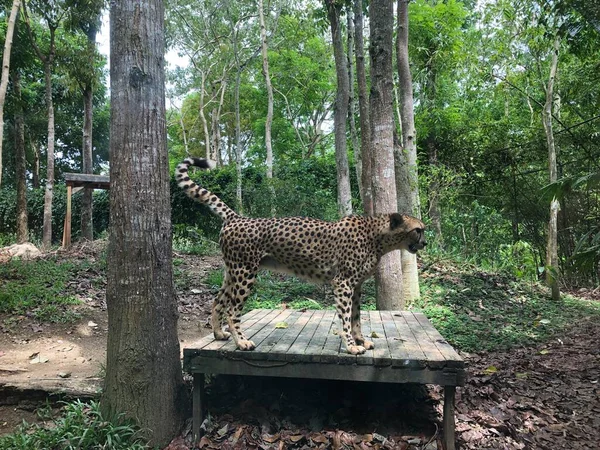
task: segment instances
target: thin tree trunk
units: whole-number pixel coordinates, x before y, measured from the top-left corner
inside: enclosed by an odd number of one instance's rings
[[[84,110],[83,133],[82,164],[82,173],[87,174],[93,174],[92,143],[93,111],[93,90],[90,82],[83,91]],[[93,241],[93,199],[92,197],[93,189],[85,188],[83,191],[81,215],[81,236],[82,240]]]
[[[45,194],[44,198],[43,219],[42,246],[43,250],[47,250],[51,247],[52,233],[52,210],[54,183],[54,156],[55,139],[54,110],[52,92],[52,68],[54,63],[55,51],[55,35],[58,24],[50,21],[50,19],[46,18],[49,34],[49,47],[47,55],[43,54],[37,44],[33,35],[27,10],[24,3],[23,11],[30,40],[35,52],[44,65],[45,93],[45,100],[47,108],[48,123],[47,130],[47,172]]]
[[[237,210],[239,214],[243,214],[242,180],[242,158],[241,135],[240,99],[241,69],[238,61],[237,66],[235,89],[235,142],[236,178],[236,196],[238,208]]]
[[[393,136],[393,69],[392,64],[393,42],[393,3],[385,0],[372,0],[369,6],[371,37],[370,41],[371,73],[370,115],[371,121],[371,140],[373,148],[373,194],[375,214],[391,213],[397,211],[397,200],[394,169]],[[399,250],[389,253],[382,258],[375,274],[377,291],[376,298],[377,308],[383,310],[404,309],[401,258]]]
[[[47,157],[47,170],[43,214],[43,224],[42,247],[46,250],[50,249],[52,238],[52,213],[53,195],[55,176],[54,177],[55,155],[55,124],[54,109],[52,95],[52,83],[51,79],[54,54],[54,30],[51,30],[51,43],[50,52],[45,63],[45,79],[46,91],[45,95],[47,107],[48,120]]]
[[[337,4],[334,0],[326,0],[326,4],[331,28],[337,83],[334,117],[335,143],[335,149],[337,172],[338,198],[338,211],[341,217],[352,214],[352,208],[348,159],[347,154],[346,123],[348,116],[349,86],[347,63],[344,51],[340,18],[341,10],[342,6]]]
[[[364,198],[363,187],[361,182],[362,176],[362,163],[360,147],[357,129],[355,119],[357,113],[354,83],[354,60],[355,56],[354,45],[354,35],[353,14],[351,9],[347,9],[347,24],[348,36],[347,40],[348,44],[347,60],[349,87],[349,111],[348,120],[350,124],[350,133],[355,163],[355,167],[359,190],[359,195],[364,205]]]
[[[216,161],[211,153],[210,135],[207,120],[204,112],[205,104],[205,93],[206,75],[203,70],[201,73],[200,102],[199,107],[199,114],[203,127],[205,139],[206,158],[215,162],[216,164]]]
[[[88,67],[91,78],[87,82],[83,91],[84,109],[83,136],[82,161],[82,173],[89,174],[93,174],[93,141],[92,137],[93,125],[93,88],[95,72],[94,59],[96,48],[96,38],[99,20],[92,19],[85,30],[87,39]],[[93,189],[86,188],[83,192],[81,216],[81,239],[90,241],[93,240]]]
[[[110,415],[120,412],[135,420],[149,437],[152,447],[164,448],[180,430],[184,408],[181,403],[184,392],[180,360],[180,349],[177,334],[177,310],[172,269],[171,211],[169,189],[170,180],[166,138],[164,69],[164,3],[159,0],[123,0],[110,3],[111,102],[110,231],[107,280],[108,334],[105,387],[102,403],[103,411]]]
[[[35,190],[40,188],[40,154],[38,142],[33,139],[30,139],[30,143],[32,148],[34,162],[33,160],[32,179],[32,186]]]
[[[398,163],[396,167],[396,173],[398,200],[398,210],[403,211],[420,218],[420,208],[417,159],[416,134],[414,119],[414,103],[412,85],[412,77],[409,64],[408,41],[409,24],[408,19],[408,0],[398,0],[397,5],[398,16],[397,21],[397,31],[396,48],[399,88],[400,119],[402,132],[402,145],[393,147],[397,149]],[[411,303],[420,297],[417,262],[416,254],[402,250],[402,266],[404,299],[407,303]]]
[[[554,42],[549,77],[545,92],[546,97],[542,115],[542,118],[547,142],[549,158],[549,182],[554,184],[557,180],[557,162],[552,120],[554,96],[554,85],[556,77],[558,65],[558,56],[560,41],[557,35]],[[558,234],[557,225],[560,206],[559,200],[555,197],[551,200],[550,209],[550,216],[548,228],[548,235],[546,257],[546,282],[550,286],[553,300],[557,301],[560,300],[560,292],[558,282],[559,269],[558,250]]]
[[[273,174],[272,128],[273,114],[273,90],[269,71],[268,48],[264,11],[263,0],[259,0],[259,11],[262,61],[262,69],[266,85],[268,105],[267,106],[267,115],[265,123],[265,136],[266,158],[266,174],[271,196],[271,215],[274,216],[276,212],[275,203],[275,195],[274,186],[272,182]]]
[[[10,72],[10,63],[12,44],[14,31],[21,2],[18,0],[13,0],[12,7],[7,26],[5,40],[4,50],[2,62],[2,68],[0,82],[0,187],[2,183],[3,162],[2,161],[3,145],[4,123],[4,107]]]
[[[360,129],[361,133],[360,138],[361,142],[360,146],[360,150],[362,169],[361,179],[359,181],[362,187],[362,194],[363,208],[366,215],[374,215],[373,204],[372,181],[373,177],[372,164],[372,156],[370,123],[369,110],[369,101],[366,76],[363,31],[363,17],[362,0],[354,0],[355,44],[357,81],[359,105]]]
[[[15,70],[13,77],[13,88],[15,99],[15,149],[16,171],[15,177],[16,179],[17,201],[16,209],[17,213],[17,243],[23,243],[29,241],[28,224],[28,215],[26,193],[27,189],[26,182],[26,164],[25,141],[25,129],[23,107],[21,100],[21,86],[19,70]]]

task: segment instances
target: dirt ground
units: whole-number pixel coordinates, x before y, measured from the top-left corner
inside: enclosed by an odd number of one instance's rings
[[[39,323],[30,317],[0,315],[0,434],[8,433],[24,420],[30,422],[38,420],[35,410],[45,401],[46,393],[50,393],[53,400],[75,397],[93,397],[100,391],[105,364],[108,323],[105,299],[103,290],[93,288],[86,274],[82,273],[80,278],[72,280],[68,287],[69,293],[77,296],[83,303],[75,308],[81,317],[76,323],[68,324]],[[198,257],[186,255],[180,269],[190,274],[192,283],[178,293],[179,311],[178,334],[182,348],[189,345],[209,332],[208,321],[212,296],[208,288],[200,283],[206,272],[221,266],[220,257]],[[63,256],[76,260],[96,257],[95,248],[77,248]]]
[[[381,386],[372,384],[221,376],[209,379],[208,390],[209,420],[204,424],[205,434],[198,446],[204,449],[288,448],[379,449],[440,449],[441,414],[443,394],[439,386]],[[504,352],[462,354],[468,365],[467,385],[457,390],[456,421],[458,447],[464,449],[599,449],[600,438],[600,323],[583,317],[561,336],[539,347],[519,348]],[[41,421],[35,412],[52,393],[50,399],[93,396],[100,390],[106,351],[107,321],[103,287],[93,287],[85,275],[70,282],[69,289],[83,301],[79,309],[82,318],[75,324],[41,324],[28,317],[0,317],[0,434],[11,432],[22,420]],[[192,275],[189,284],[178,291],[179,311],[179,335],[182,349],[210,332],[208,324],[213,293],[200,282],[205,273],[221,265],[220,258],[176,255],[184,261],[178,268]],[[169,450],[187,450],[192,448],[189,423],[182,435],[169,446]],[[65,258],[93,258],[94,249],[79,249]]]

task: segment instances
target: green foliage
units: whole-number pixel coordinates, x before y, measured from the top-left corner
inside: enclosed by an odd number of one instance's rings
[[[218,253],[218,244],[214,241],[210,240],[203,236],[202,231],[196,228],[184,225],[185,224],[175,224],[173,227],[173,248],[175,251],[189,254],[201,255],[212,255]]]
[[[93,401],[88,404],[78,400],[71,403],[65,403],[61,417],[53,422],[52,426],[43,426],[25,423],[14,433],[0,437],[0,450],[32,450],[53,449],[76,450],[82,449],[97,450],[105,449],[116,450],[142,450],[148,448],[138,428],[129,421],[124,420],[122,415],[112,418],[103,417],[99,403]]]
[[[424,277],[421,286],[422,297],[414,306],[424,312],[440,332],[451,344],[464,351],[498,350],[523,345],[531,345],[561,334],[562,330],[588,317],[600,317],[600,303],[563,296],[560,302],[550,301],[546,292],[536,284],[528,286],[519,281],[464,265],[460,268],[447,264],[438,268],[435,276]]]
[[[64,293],[66,287],[77,267],[69,262],[62,262],[52,259],[25,261],[13,259],[7,263],[0,265],[0,312],[19,315],[30,315],[38,320],[45,322],[68,322],[76,319],[79,315],[71,310],[70,306],[79,303],[77,299]]]

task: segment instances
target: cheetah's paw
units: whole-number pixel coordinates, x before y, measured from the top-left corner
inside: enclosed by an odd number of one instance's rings
[[[231,333],[221,330],[217,330],[219,331],[214,331],[214,336],[216,340],[228,340],[231,335]]]
[[[366,350],[365,347],[364,347],[360,345],[352,345],[347,348],[348,352],[349,353],[355,355],[361,354],[365,353]]]
[[[256,346],[252,341],[244,339],[242,339],[238,341],[237,345],[239,349],[244,351],[253,350],[257,347]]]

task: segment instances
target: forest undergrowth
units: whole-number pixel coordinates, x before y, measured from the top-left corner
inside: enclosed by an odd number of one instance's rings
[[[419,263],[422,297],[410,307],[423,311],[441,333],[462,355],[468,363],[468,385],[458,391],[457,437],[463,448],[553,448],[549,443],[570,442],[570,448],[593,448],[590,443],[599,437],[595,411],[600,407],[598,403],[598,351],[592,340],[600,335],[600,301],[565,294],[559,302],[552,302],[545,287],[536,282],[521,280],[501,272],[490,272],[469,264],[425,257]],[[294,380],[251,380],[216,376],[209,384],[209,420],[201,448],[297,448],[392,448],[415,449],[432,448],[439,435],[442,392],[438,387],[386,387],[385,392],[372,385]],[[13,320],[23,314],[40,323],[75,321],[82,307],[76,302],[75,289],[83,283],[100,290],[105,284],[106,263],[103,249],[90,259],[60,253],[32,262],[11,261],[1,267],[2,330],[14,331]],[[334,308],[330,288],[300,282],[296,278],[261,272],[254,292],[245,308]],[[194,257],[185,246],[176,251],[174,262],[175,283],[179,293],[201,288],[207,291],[200,301],[210,302],[222,282],[222,270],[213,270],[201,281],[188,271]],[[28,438],[0,437],[0,448],[26,449],[39,433],[50,436],[46,427],[26,426],[18,432]],[[374,309],[374,284],[369,282],[364,285],[364,309]],[[64,425],[65,418],[94,410],[94,405],[74,411],[67,407],[55,427]],[[189,434],[184,433],[170,448],[184,449],[192,448]],[[73,429],[85,431],[87,419]],[[191,251],[214,252],[214,248],[205,247]],[[181,307],[193,307],[187,297]],[[315,394],[306,397],[307,390]]]

